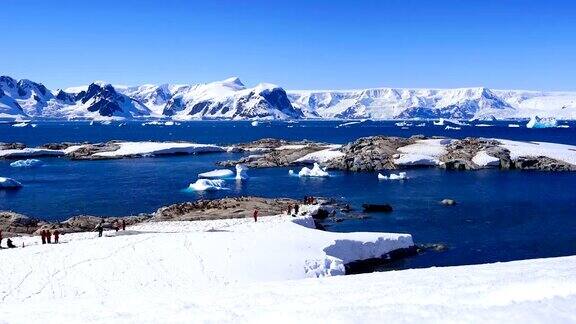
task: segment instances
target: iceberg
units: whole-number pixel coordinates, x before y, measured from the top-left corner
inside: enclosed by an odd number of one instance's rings
[[[199,179],[200,178],[212,178],[210,179],[219,178],[231,178],[234,176],[234,172],[230,170],[226,169],[217,169],[219,170],[215,170],[198,174]]]
[[[196,182],[189,185],[188,189],[195,191],[211,191],[222,190],[226,189],[224,186],[225,182],[224,180],[198,179]]]
[[[518,128],[521,126],[517,124],[508,124],[508,127],[511,128]]]
[[[457,127],[448,125],[445,128],[445,130],[461,130],[461,127]]]
[[[436,126],[444,126],[445,124],[445,120],[442,118],[441,118],[437,121],[433,121],[433,124]]]
[[[27,127],[29,124],[25,122],[20,122],[22,123],[16,123],[11,126],[13,127]]]
[[[27,159],[25,160],[18,160],[14,162],[10,163],[10,166],[16,168],[30,168],[40,166],[42,163],[42,161],[37,159]]]
[[[17,189],[23,186],[22,185],[20,182],[19,182],[11,178],[1,177],[0,178],[0,189]]]
[[[234,177],[238,180],[241,180],[248,179],[248,177],[247,172],[248,168],[242,164],[236,164],[235,169],[236,167],[236,177]]]
[[[393,174],[393,173],[388,176],[383,175],[379,173],[378,174],[378,180],[403,180],[408,179],[407,174],[406,172],[400,172],[397,174]]]
[[[256,121],[252,121],[251,124],[251,126],[255,127],[259,125],[259,122],[255,120]]]
[[[557,125],[557,120],[553,118],[541,118],[537,116],[533,116],[530,120],[526,125],[527,128],[549,128],[556,127]]]
[[[298,174],[299,177],[328,177],[330,176],[328,172],[327,172],[318,165],[318,163],[314,163],[314,165],[312,169],[311,169],[307,167],[303,167]]]

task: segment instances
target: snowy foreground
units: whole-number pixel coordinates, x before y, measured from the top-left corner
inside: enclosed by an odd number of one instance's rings
[[[63,235],[59,245],[39,245],[37,237],[15,238],[16,245],[26,244],[26,248],[0,251],[3,278],[0,282],[0,323],[87,323],[254,322],[380,322],[387,320],[406,322],[511,322],[576,321],[576,257],[554,258],[485,265],[422,269],[335,277],[327,277],[343,273],[342,262],[371,257],[413,244],[410,235],[377,233],[329,233],[311,229],[312,221],[309,217],[272,216],[261,218],[256,224],[250,219],[239,219],[208,221],[147,223],[128,228],[127,232],[105,232],[105,238],[96,238],[95,232]]]

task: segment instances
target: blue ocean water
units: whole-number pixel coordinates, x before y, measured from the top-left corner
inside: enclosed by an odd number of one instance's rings
[[[378,231],[411,233],[418,244],[441,243],[448,247],[444,252],[429,252],[391,264],[383,269],[467,264],[576,254],[576,177],[576,173],[485,170],[470,172],[459,172],[434,169],[408,170],[408,181],[378,181],[374,172],[354,173],[332,171],[332,177],[324,179],[303,179],[288,176],[288,168],[249,169],[250,180],[243,182],[227,181],[227,190],[201,194],[184,190],[195,180],[198,173],[214,169],[216,161],[240,157],[237,152],[199,155],[98,161],[72,161],[62,158],[44,158],[42,167],[26,169],[11,168],[8,161],[0,161],[0,176],[13,177],[25,185],[19,191],[0,191],[0,210],[12,210],[47,220],[62,220],[74,215],[85,214],[106,216],[125,215],[149,212],[169,204],[201,198],[246,195],[301,198],[306,195],[332,197],[348,202],[358,211],[362,203],[390,203],[395,210],[388,214],[374,213],[365,218],[326,223],[330,231]],[[367,135],[386,135],[409,136],[414,134],[441,135],[453,137],[480,136],[576,144],[575,124],[566,129],[542,129],[508,128],[507,124],[491,122],[493,127],[462,126],[462,130],[447,130],[436,125],[404,130],[390,122],[371,122],[336,128],[341,122],[262,123],[256,128],[245,122],[195,122],[174,126],[143,126],[134,122],[122,127],[115,125],[90,126],[86,123],[40,123],[37,127],[16,128],[0,124],[0,142],[20,141],[30,145],[66,141],[103,141],[112,139],[135,140],[186,140],[204,143],[235,143],[266,137],[315,140],[336,143],[342,143]],[[442,207],[438,201],[450,197],[459,203],[453,207]]]

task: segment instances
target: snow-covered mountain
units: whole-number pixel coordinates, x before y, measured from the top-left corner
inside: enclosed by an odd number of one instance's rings
[[[307,116],[316,116],[327,118],[357,119],[361,118],[384,119],[444,118],[463,119],[485,119],[494,117],[498,119],[519,118],[528,118],[536,113],[541,116],[572,119],[576,118],[576,92],[545,92],[514,90],[492,90],[485,88],[429,89],[411,89],[375,88],[375,89],[340,91],[311,91],[307,90],[295,91],[287,91],[293,106],[305,112]]]
[[[551,92],[512,90],[493,90],[486,88],[427,89],[378,88],[359,90],[301,90],[287,91],[275,85],[262,83],[252,88],[246,86],[237,78],[203,84],[189,85],[144,85],[132,87],[111,85],[103,82],[95,82],[89,85],[52,91],[41,84],[28,80],[18,81],[6,76],[0,76],[0,118],[121,119],[144,118],[170,118],[180,120],[203,119],[288,119],[313,118],[358,119],[364,118],[379,119],[425,119],[440,118],[463,119],[490,119],[529,118],[534,115],[564,119],[576,119],[576,92]]]

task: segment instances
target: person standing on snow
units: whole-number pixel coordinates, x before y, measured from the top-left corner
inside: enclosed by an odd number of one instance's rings
[[[55,229],[53,233],[54,235],[54,243],[57,244],[59,243],[59,239],[60,231],[59,233],[58,229]]]
[[[101,221],[96,227],[97,232],[98,230],[98,237],[102,237],[103,233],[103,222],[105,221],[101,220]]]
[[[47,244],[51,244],[51,234],[50,230],[46,230],[45,232],[46,240]]]
[[[294,207],[295,215],[296,216],[297,216],[299,212],[299,205],[297,204],[296,203]]]
[[[125,231],[126,229],[126,223],[124,219],[123,218],[121,223],[122,225],[122,230]]]
[[[40,232],[42,244],[46,244],[46,234],[44,229]]]
[[[256,221],[257,223],[258,210],[259,209],[255,209],[253,215],[255,223]]]

